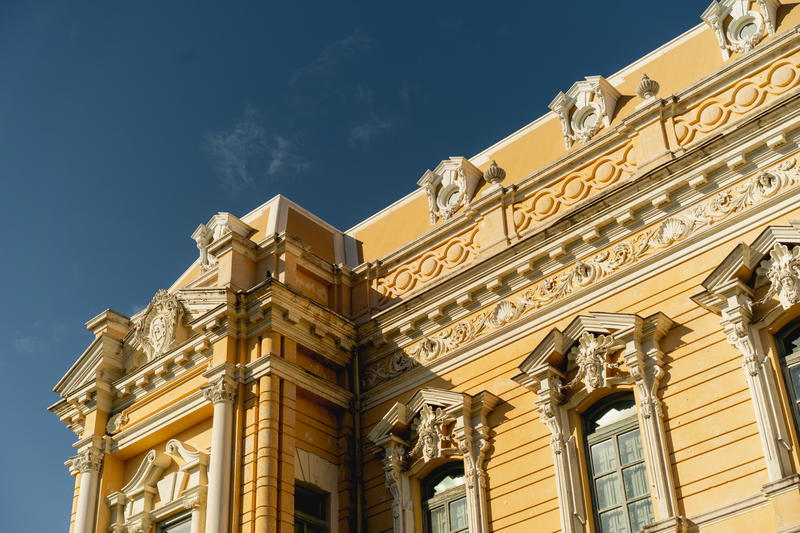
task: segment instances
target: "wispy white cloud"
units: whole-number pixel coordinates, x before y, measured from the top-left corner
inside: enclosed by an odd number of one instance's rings
[[[372,39],[365,35],[357,34],[331,42],[325,45],[318,56],[311,62],[296,69],[291,76],[289,82],[289,87],[293,88],[309,82],[323,80],[330,76],[341,61],[371,47],[373,43]]]
[[[224,187],[232,191],[253,186],[259,178],[284,173],[297,173],[308,168],[311,164],[306,158],[297,152],[296,144],[285,135],[269,133],[259,120],[258,113],[254,108],[248,107],[241,119],[234,123],[232,127],[226,130],[209,133],[206,137],[206,148]]]
[[[364,121],[353,125],[350,132],[349,141],[351,146],[358,144],[365,143],[369,141],[379,133],[391,127],[391,121],[373,115]]]
[[[36,353],[41,352],[47,349],[50,343],[44,338],[36,336],[26,336],[17,338],[13,342],[14,347],[18,352],[29,353]]]

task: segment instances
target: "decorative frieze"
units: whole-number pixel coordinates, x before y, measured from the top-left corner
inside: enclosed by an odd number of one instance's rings
[[[364,384],[369,387],[386,380],[390,380],[417,366],[426,364],[468,344],[488,333],[513,323],[531,311],[540,309],[577,291],[587,289],[601,280],[659,251],[684,240],[706,228],[760,203],[800,183],[800,172],[795,166],[795,159],[790,159],[771,170],[763,171],[741,183],[719,192],[710,198],[671,217],[658,224],[589,257],[577,261],[565,270],[544,279],[518,294],[472,316],[427,337],[411,347],[394,353],[366,368]]]
[[[676,139],[681,146],[686,146],[729,124],[738,118],[759,108],[763,108],[769,102],[800,85],[800,51],[794,51],[784,57],[761,67],[745,77],[739,78],[725,89],[707,98],[696,101],[684,110],[677,113],[673,119]]]
[[[633,143],[629,142],[595,158],[588,164],[574,170],[544,187],[537,190],[512,206],[512,217],[514,230],[521,234],[532,228],[533,224],[548,220],[579,202],[629,177],[636,171],[637,165]]]

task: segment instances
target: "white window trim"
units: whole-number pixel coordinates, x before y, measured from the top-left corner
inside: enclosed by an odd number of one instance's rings
[[[589,401],[593,390],[634,390],[650,486],[650,493],[657,522],[652,531],[681,531],[685,521],[677,513],[677,499],[666,440],[661,402],[657,395],[658,387],[663,374],[663,354],[659,344],[674,323],[661,312],[646,318],[631,314],[609,313],[593,313],[588,316],[578,316],[563,332],[554,328],[540,343],[519,367],[522,372],[514,381],[534,391],[541,420],[552,433],[551,441],[563,533],[582,533],[588,531],[592,513],[587,512],[576,437],[580,433],[573,412]],[[619,351],[618,363],[607,364],[607,356]],[[577,378],[566,384],[567,373],[577,367]],[[581,364],[581,354],[587,355],[586,360],[597,362],[595,366]],[[613,367],[619,367],[624,362],[626,371],[608,372]],[[575,389],[576,381],[582,381],[582,387]]]
[[[463,393],[429,388],[419,390],[406,404],[396,403],[369,433],[369,439],[383,451],[386,485],[392,496],[393,532],[398,533],[416,533],[423,520],[419,481],[435,468],[450,460],[459,459],[463,461],[470,533],[489,533],[488,510],[486,495],[486,481],[485,458],[491,447],[490,430],[487,418],[500,399],[486,391],[473,396]]]
[[[105,499],[111,510],[111,525],[109,529],[112,533],[150,533],[154,531],[157,522],[167,518],[182,510],[190,510],[192,516],[191,533],[200,533],[204,531],[204,516],[207,487],[208,455],[193,448],[177,440],[173,439],[167,442],[164,453],[153,449],[145,456],[133,477],[120,491],[113,493]],[[164,476],[164,472],[174,463],[178,466],[178,471]],[[155,508],[153,501],[155,494],[159,494],[161,505]]]
[[[792,221],[792,226],[769,226],[749,245],[740,243],[701,284],[706,290],[692,298],[697,303],[719,316],[728,341],[741,352],[744,373],[752,399],[769,481],[764,490],[769,495],[771,486],[784,485],[795,478],[790,453],[792,446],[788,421],[783,415],[776,371],[762,343],[762,331],[785,317],[786,313],[799,314],[800,294],[790,295],[781,284],[772,285],[769,279],[779,280],[782,273],[785,280],[800,284],[800,278],[789,268],[780,273],[782,266],[774,261],[776,255],[790,248],[800,245],[800,222]],[[759,301],[754,301],[756,290],[769,285],[766,295]],[[762,304],[766,307],[758,307],[759,316],[754,316],[754,309]]]

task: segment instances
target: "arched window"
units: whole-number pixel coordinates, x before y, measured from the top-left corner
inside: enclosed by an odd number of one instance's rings
[[[425,478],[422,484],[422,491],[426,533],[460,533],[468,531],[468,516],[463,463],[454,463],[440,467]]]
[[[654,518],[634,397],[632,393],[620,393],[606,399],[595,406],[584,415],[587,457],[596,526],[600,533],[635,533],[654,521]]]
[[[781,365],[784,377],[791,401],[796,427],[800,429],[800,319],[796,319],[788,324],[777,334],[776,339],[781,359]]]

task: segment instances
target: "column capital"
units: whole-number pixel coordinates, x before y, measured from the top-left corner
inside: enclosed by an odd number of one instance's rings
[[[236,383],[229,375],[222,375],[205,386],[201,387],[204,395],[204,398],[214,404],[222,402],[234,402],[236,395]]]
[[[69,468],[71,476],[79,473],[90,472],[99,472],[102,466],[104,453],[100,449],[93,447],[88,447],[66,461],[65,465]]]

